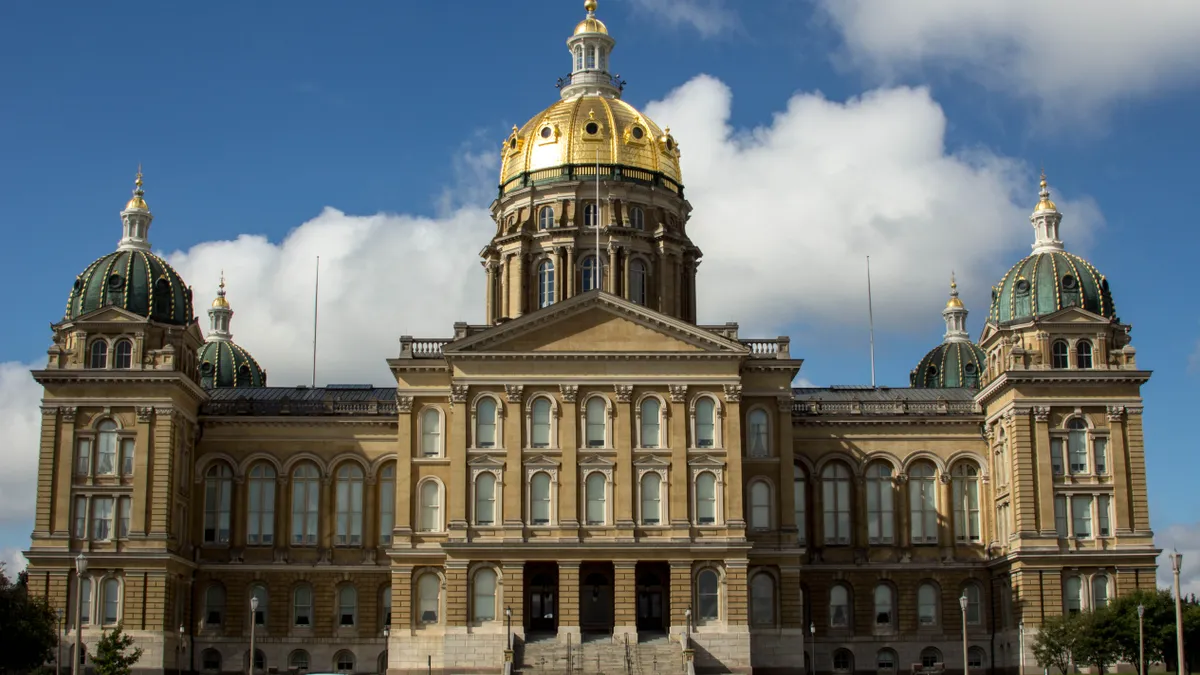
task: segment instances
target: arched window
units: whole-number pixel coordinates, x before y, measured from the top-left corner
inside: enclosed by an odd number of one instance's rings
[[[433,480],[426,480],[420,486],[419,523],[420,532],[436,532],[441,531],[441,517],[440,513],[441,499],[439,484]]]
[[[157,320],[165,320],[170,318],[172,302],[170,283],[164,278],[159,278],[154,285],[152,296],[153,300],[152,302],[153,306],[152,315]]]
[[[539,210],[538,221],[538,226],[539,230],[546,230],[551,229],[554,225],[555,214],[553,206],[544,206]]]
[[[555,302],[555,269],[552,260],[542,260],[537,267],[538,281],[538,308],[544,308],[550,306]]]
[[[640,448],[659,448],[661,443],[661,404],[657,398],[650,396],[640,402]]]
[[[764,572],[754,575],[750,584],[750,618],[752,626],[763,627],[770,627],[775,625],[775,580],[771,575]]]
[[[938,619],[938,601],[939,593],[937,587],[930,583],[923,583],[918,590],[918,609],[919,625],[925,627],[937,626],[939,622]]]
[[[767,412],[761,409],[755,409],[750,412],[747,419],[747,430],[748,456],[756,458],[767,457],[770,451],[769,446],[769,420]]]
[[[850,473],[848,468],[840,462],[834,462],[826,466],[822,472],[822,481],[824,517],[824,537],[826,545],[849,545],[851,541]]]
[[[79,593],[80,607],[80,621],[81,625],[90,625],[92,622],[91,607],[92,609],[92,583],[90,577],[83,577],[77,581],[80,586]]]
[[[928,463],[919,463],[910,468],[909,473],[910,516],[912,544],[936,544],[938,540],[938,519],[936,497],[935,467]]]
[[[894,595],[892,587],[883,583],[881,583],[876,586],[874,593],[875,621],[874,621],[876,628],[889,628],[892,626],[894,614]]]
[[[712,569],[704,569],[698,574],[696,590],[698,611],[697,618],[702,621],[716,620],[719,616],[719,580],[717,572]]]
[[[845,585],[835,585],[830,588],[829,607],[830,626],[834,628],[845,628],[849,626],[850,615],[849,592]]]
[[[1064,590],[1064,596],[1066,608],[1069,613],[1074,614],[1081,612],[1082,608],[1082,582],[1080,576],[1072,576],[1065,579]]]
[[[530,478],[530,517],[532,525],[545,525],[550,524],[551,506],[551,492],[550,475],[543,471],[539,471]]]
[[[313,624],[312,620],[313,598],[311,586],[306,585],[302,585],[295,588],[293,595],[293,625],[297,627],[311,627]]]
[[[923,668],[931,669],[940,664],[944,664],[943,658],[939,650],[933,647],[927,647],[921,651],[920,657],[921,663]]]
[[[574,49],[575,67],[575,71],[579,71],[583,69],[583,49],[582,45],[576,45]]]
[[[310,463],[304,463],[297,466],[292,473],[292,524],[291,539],[293,545],[315,545],[318,531],[318,519],[320,495],[319,476],[316,466]]]
[[[1105,608],[1108,603],[1108,579],[1106,575],[1098,574],[1092,578],[1091,584],[1092,590],[1092,602],[1091,609],[1098,610]]]
[[[1052,367],[1062,369],[1069,368],[1069,348],[1067,342],[1063,340],[1056,340],[1052,345]]]
[[[715,448],[715,402],[711,397],[703,396],[696,400],[694,411],[695,439],[697,448]]]
[[[274,468],[269,464],[260,462],[251,468],[249,474],[247,520],[247,544],[253,546],[274,544],[273,534],[276,476]]]
[[[982,593],[980,587],[976,584],[972,583],[968,583],[963,589],[962,595],[967,598],[966,619],[968,624],[975,625],[982,623],[982,618],[983,614],[981,604]]]
[[[833,668],[835,673],[848,673],[853,672],[853,656],[849,650],[845,649],[837,649],[833,655]]]
[[[205,482],[205,509],[203,542],[208,543],[229,543],[230,527],[232,472],[226,464],[215,464],[207,470]]]
[[[335,545],[350,546],[362,545],[363,471],[357,464],[345,463],[337,471],[336,500],[336,528]]]
[[[695,482],[697,523],[702,525],[715,523],[716,507],[716,477],[711,471],[704,471],[697,475]]]
[[[794,518],[798,533],[799,543],[804,544],[806,540],[806,505],[807,495],[805,470],[799,465],[793,465],[793,484]]]
[[[592,448],[606,447],[607,439],[606,429],[607,408],[606,401],[601,397],[595,396],[588,399],[585,410],[586,442],[587,447]]]
[[[394,464],[389,464],[380,470],[379,475],[379,539],[381,545],[391,545],[395,523],[395,509],[396,469]]]
[[[628,296],[630,301],[643,306],[647,304],[647,270],[646,265],[641,259],[633,259],[629,265],[629,291]]]
[[[896,654],[893,650],[885,648],[880,650],[877,654],[877,671],[882,674],[895,673],[896,669],[897,658]]]
[[[352,585],[344,585],[339,589],[338,596],[338,614],[339,618],[338,625],[342,627],[352,627],[356,624],[357,612],[357,593],[356,588]]]
[[[638,206],[634,206],[630,208],[629,215],[629,224],[633,229],[644,230],[645,226],[645,217],[644,210]]]
[[[307,671],[310,666],[310,655],[304,650],[295,650],[290,655],[288,660],[289,668],[296,671]]]
[[[438,624],[439,620],[440,606],[440,591],[441,587],[440,580],[436,574],[426,573],[418,577],[417,594],[418,625]]]
[[[982,648],[976,647],[970,647],[968,651],[968,667],[971,669],[982,669],[985,658],[985,654]],[[1000,660],[1004,660],[1002,656]]]
[[[120,339],[115,343],[114,352],[114,360],[113,367],[119,369],[128,369],[132,367],[132,342],[127,339]]]
[[[551,446],[551,414],[552,410],[551,401],[544,397],[537,397],[533,402],[531,408],[531,448],[547,448]]]
[[[112,475],[116,473],[117,465],[117,451],[118,443],[117,424],[111,420],[104,420],[97,425],[97,452],[96,475]]]
[[[422,447],[422,457],[437,457],[442,454],[441,437],[441,415],[439,410],[431,407],[424,410],[420,416]]]
[[[266,618],[269,614],[268,609],[268,595],[266,586],[262,584],[253,584],[250,589],[250,598],[257,598],[257,607],[254,611],[254,621],[256,626],[264,626],[266,623]]]
[[[380,592],[380,607],[381,613],[380,622],[382,626],[391,626],[392,594],[392,590],[390,584],[384,586]]]
[[[220,672],[222,664],[222,658],[220,652],[215,649],[209,648],[203,651],[201,657],[201,667],[204,672]]]
[[[353,673],[355,670],[355,657],[350,651],[344,650],[336,654],[334,660],[334,670],[338,673]]]
[[[596,69],[596,50],[588,47],[585,51],[585,55],[586,69]]]
[[[584,226],[587,227],[594,228],[598,226],[599,220],[599,216],[596,203],[592,202],[589,202],[584,205]]]
[[[584,292],[595,290],[603,287],[603,281],[604,271],[602,267],[598,268],[597,258],[594,254],[585,256],[581,263],[582,288]]]
[[[661,476],[655,472],[647,472],[642,477],[640,486],[641,496],[641,525],[654,526],[661,524]]]
[[[102,612],[101,621],[102,625],[113,625],[117,623],[119,618],[120,596],[120,582],[114,578],[109,578],[104,581],[101,589],[102,593]]]
[[[483,472],[477,475],[475,482],[475,524],[479,526],[491,526],[495,524],[496,486],[496,476],[489,472]]]
[[[1091,342],[1085,339],[1080,339],[1076,345],[1076,367],[1080,369],[1091,369],[1093,366],[1093,351]]]
[[[771,526],[771,500],[769,484],[761,480],[751,482],[749,493],[750,509],[750,528],[756,530],[769,530]]]
[[[1070,473],[1075,474],[1087,473],[1088,467],[1088,454],[1087,450],[1088,424],[1082,419],[1077,417],[1069,420],[1066,426],[1068,430],[1068,458]]]
[[[497,579],[495,571],[490,568],[481,568],[475,573],[474,580],[472,603],[473,621],[478,622],[493,621],[496,617],[496,583]]]
[[[205,591],[204,624],[211,626],[219,626],[223,624],[226,598],[225,589],[218,584],[210,584]]]
[[[604,474],[599,472],[592,472],[587,477],[585,483],[585,498],[586,502],[585,519],[585,525],[604,525],[606,521],[606,479]]]
[[[974,363],[968,363],[963,366],[965,386],[974,389],[978,389],[979,385],[979,375],[977,367]]]
[[[891,544],[894,540],[894,511],[893,502],[894,490],[892,478],[892,467],[883,461],[875,461],[867,469],[866,482],[869,544]]]
[[[481,397],[476,406],[475,439],[475,448],[496,448],[497,436],[496,432],[497,422],[497,403],[495,399],[489,396]]]
[[[952,481],[954,504],[954,520],[956,540],[960,542],[979,542],[981,538],[978,470],[971,464],[964,462],[957,465],[952,473]]]
[[[107,361],[108,345],[104,340],[98,339],[91,344],[88,364],[90,369],[103,369],[107,367]]]

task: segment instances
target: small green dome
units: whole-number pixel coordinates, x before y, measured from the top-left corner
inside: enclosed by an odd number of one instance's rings
[[[969,341],[949,341],[939,345],[927,353],[910,375],[910,385],[915,388],[955,388],[959,387],[978,388],[980,375],[983,371],[986,361],[986,356],[981,348]]]
[[[1109,319],[1116,319],[1115,308],[1106,278],[1083,258],[1060,250],[1035,253],[1018,262],[993,289],[989,320],[993,325],[1028,320],[1038,316],[1049,315],[1067,307],[1076,306]]]
[[[70,320],[107,306],[116,306],[157,322],[186,326],[194,322],[192,293],[182,279],[168,263],[147,250],[128,248],[111,253],[93,262],[76,279],[70,293],[65,317]]]
[[[266,386],[266,373],[249,352],[230,340],[210,339],[198,351],[202,386],[209,389],[216,388],[241,388]]]

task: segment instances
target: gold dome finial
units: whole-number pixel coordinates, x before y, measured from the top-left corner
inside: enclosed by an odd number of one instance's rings
[[[959,298],[959,294],[957,288],[955,273],[952,270],[950,286],[950,298],[947,303],[946,308],[949,309],[955,309],[962,308],[963,304]]]
[[[604,23],[595,17],[595,12],[597,5],[596,0],[585,0],[584,7],[587,12],[586,18],[577,24],[573,34],[578,35],[588,33],[608,34],[608,30]]]
[[[225,287],[226,285],[223,271],[222,269],[217,296],[212,303],[212,308],[229,309],[229,304],[225,296],[226,294]]]
[[[1039,201],[1035,207],[1035,212],[1045,210],[1056,211],[1056,206],[1050,198],[1046,176],[1044,168],[1041,173],[1040,184]]]
[[[148,211],[149,207],[144,199],[143,180],[142,168],[140,162],[138,168],[135,180],[135,189],[131,198],[127,203],[125,207],[126,211],[135,209]]]
[[[586,11],[590,13],[594,13],[597,8],[597,4],[596,0],[585,0],[584,7]]]

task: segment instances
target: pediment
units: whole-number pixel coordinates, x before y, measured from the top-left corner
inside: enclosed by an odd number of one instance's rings
[[[581,295],[480,332],[446,346],[443,353],[448,357],[473,353],[680,353],[727,353],[731,355],[748,353],[746,347],[737,342],[610,294],[593,292]]]
[[[584,458],[579,461],[579,465],[591,468],[612,468],[616,466],[614,462],[604,457],[593,455]]]
[[[1083,308],[1075,306],[1071,306],[1062,309],[1054,313],[1041,318],[1042,323],[1094,323],[1109,324],[1112,320],[1089,311]]]
[[[538,455],[529,459],[524,462],[525,466],[534,467],[558,467],[559,463],[555,458],[545,455]]]
[[[669,468],[671,463],[659,457],[653,456],[646,456],[634,460],[633,465],[640,468]]]
[[[723,468],[725,463],[709,455],[701,455],[689,459],[688,464],[690,467],[701,468],[707,467],[712,468]]]
[[[475,468],[503,468],[505,464],[504,461],[500,460],[495,457],[488,455],[476,457],[468,461],[468,465]]]
[[[120,307],[114,306],[105,306],[75,318],[70,322],[75,324],[86,323],[148,323],[147,318]]]

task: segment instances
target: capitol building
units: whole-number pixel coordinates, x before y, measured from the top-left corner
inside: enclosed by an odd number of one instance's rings
[[[609,66],[616,43],[590,1],[566,43],[573,72],[559,83],[560,98],[502,140],[491,241],[481,241],[487,312],[435,336],[401,336],[388,360],[393,386],[270,386],[271,354],[241,348],[224,280],[193,280],[216,292],[201,299],[149,244],[152,216],[139,172],[133,196],[121,211],[118,249],[91,262],[72,282],[64,315],[57,312],[45,367],[31,374],[43,388],[36,514],[28,558],[29,587],[65,611],[69,646],[81,638],[92,654],[103,630],[121,624],[145,651],[136,672],[254,673],[616,673],[894,674],[916,672],[1041,673],[1032,656],[1032,639],[1045,617],[1102,606],[1118,595],[1155,587],[1156,557],[1148,511],[1141,387],[1147,381],[1106,277],[1059,237],[1063,219],[1043,178],[1039,195],[1030,190],[1033,249],[996,283],[978,340],[967,333],[967,309],[950,283],[943,342],[912,358],[911,388],[847,386],[793,388],[803,362],[787,338],[743,335],[736,323],[697,325],[697,272],[704,254],[691,238],[680,140],[626,102]],[[209,301],[206,332],[193,303]]]

